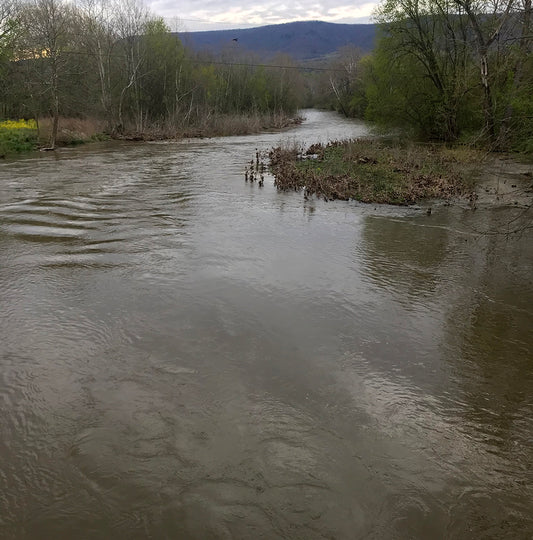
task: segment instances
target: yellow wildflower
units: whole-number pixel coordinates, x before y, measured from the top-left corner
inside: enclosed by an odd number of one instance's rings
[[[8,120],[0,122],[0,129],[10,130],[27,129],[31,129],[33,130],[37,129],[37,125],[36,121],[32,119],[30,120],[25,120],[22,119],[18,120]]]

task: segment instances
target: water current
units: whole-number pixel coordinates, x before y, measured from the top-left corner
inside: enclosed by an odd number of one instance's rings
[[[438,206],[429,217],[424,210],[306,199],[298,193],[278,193],[268,175],[263,188],[244,182],[244,168],[256,152],[280,143],[314,142],[366,134],[366,126],[328,113],[308,110],[306,123],[289,131],[250,136],[149,143],[99,143],[0,162],[0,539],[322,539],[524,539],[533,537],[533,244],[531,231],[512,237],[484,233],[509,219],[507,208]]]

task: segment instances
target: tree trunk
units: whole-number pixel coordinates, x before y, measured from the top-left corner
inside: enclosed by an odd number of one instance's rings
[[[52,61],[52,126],[50,140],[50,148],[55,149],[57,139],[59,119],[59,99],[58,76],[58,71],[56,62],[55,57]]]
[[[488,58],[486,47],[480,47],[480,64],[481,78],[484,94],[484,108],[485,128],[489,138],[492,142],[495,138],[495,123],[492,93],[489,77]]]
[[[463,8],[467,16],[475,36],[479,50],[481,83],[483,87],[484,97],[484,107],[485,129],[490,141],[494,142],[496,135],[494,105],[489,74],[488,52],[490,47],[498,38],[501,30],[510,13],[511,8],[514,4],[514,0],[507,0],[506,8],[502,13],[498,15],[499,19],[496,28],[490,36],[484,36],[480,23],[484,14],[476,14],[472,3],[468,0],[455,0],[456,4]],[[492,16],[496,16],[495,12]]]

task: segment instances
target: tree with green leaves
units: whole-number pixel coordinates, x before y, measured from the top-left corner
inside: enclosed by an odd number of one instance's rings
[[[506,147],[514,140],[517,129],[531,137],[531,110],[526,107],[531,93],[531,0],[384,0],[377,10],[376,18],[380,24],[381,35],[369,72],[367,118],[389,124],[402,124],[414,128],[421,136],[452,140],[477,130],[478,138],[493,146]]]
[[[373,69],[375,91],[371,97],[374,101],[370,105],[370,113],[380,121],[380,113],[375,102],[376,97],[381,97],[382,91],[403,101],[405,121],[424,135],[450,140],[456,139],[461,128],[458,117],[466,95],[472,91],[471,76],[471,51],[468,45],[468,34],[465,17],[457,10],[453,0],[385,0],[378,9],[376,17],[381,26],[381,36],[376,53],[376,62]],[[389,93],[383,86],[389,84]]]
[[[500,38],[504,32],[507,37],[513,34],[509,27],[514,27],[511,15],[517,4],[517,0],[454,0],[455,5],[466,13],[476,46],[479,63],[479,69],[481,85],[483,90],[483,108],[485,123],[484,128],[490,141],[494,141],[496,137],[496,121],[493,84],[494,79],[491,75],[491,50],[500,44]]]

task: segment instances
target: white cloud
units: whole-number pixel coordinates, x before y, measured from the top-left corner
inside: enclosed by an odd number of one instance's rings
[[[228,0],[224,2],[209,0],[183,0],[178,3],[174,0],[147,0],[147,4],[154,13],[164,17],[168,20],[180,20],[179,30],[198,30],[239,28],[306,20],[319,20],[342,23],[369,22],[371,14],[376,4],[363,0],[352,2],[329,0],[310,3],[300,2],[289,3],[277,0],[257,3],[241,0]]]

